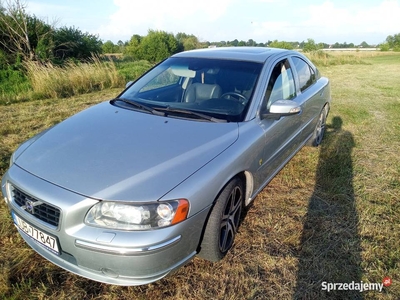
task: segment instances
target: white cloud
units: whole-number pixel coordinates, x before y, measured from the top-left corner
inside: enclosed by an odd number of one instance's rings
[[[309,36],[322,41],[324,36],[339,39],[340,37],[344,38],[360,36],[366,38],[372,35],[386,37],[387,35],[395,33],[400,29],[400,6],[399,1],[389,0],[381,2],[378,6],[372,7],[356,6],[345,9],[336,7],[331,0],[317,6],[314,5],[309,7],[310,14],[309,19],[301,24],[308,30]],[[352,42],[362,42],[353,40]]]
[[[118,11],[110,16],[110,21],[100,27],[101,35],[108,36],[122,36],[129,37],[134,33],[145,34],[148,29],[155,29],[167,31],[179,31],[189,33],[194,30],[200,32],[202,26],[208,23],[213,22],[223,16],[232,0],[208,0],[196,1],[182,0],[166,1],[150,0],[134,2],[130,0],[114,0],[114,4],[118,7]]]
[[[282,17],[280,21],[273,21],[277,19],[270,15],[270,20],[251,23],[253,28],[252,33],[253,39],[260,41],[273,40],[275,39],[289,41],[302,41],[311,38],[318,42],[325,42],[329,43],[340,42],[346,42],[360,43],[364,40],[373,43],[381,43],[388,35],[397,33],[400,29],[400,1],[392,0],[384,0],[378,5],[373,6],[364,3],[356,4],[350,2],[345,6],[339,6],[332,1],[326,1],[318,5],[310,5],[307,7],[301,7],[289,14],[290,6],[288,3],[282,10]]]
[[[367,10],[362,11],[355,16],[353,23],[359,25],[358,30],[365,29],[370,32],[375,32],[375,31],[383,33],[392,32],[392,34],[397,33],[400,29],[400,5],[399,1],[392,1],[384,1],[377,7],[371,8]]]
[[[288,21],[266,21],[264,22],[253,22],[252,24],[254,28],[253,33],[254,39],[261,42],[265,42],[268,40],[275,40],[273,39],[282,40],[286,40],[286,41],[290,40],[290,35],[293,29],[291,23]],[[286,37],[284,39],[279,37]]]
[[[47,17],[59,19],[58,25],[76,26],[82,30],[97,34],[104,40],[123,41],[129,40],[133,34],[147,35],[148,29],[162,30],[173,33],[182,32],[195,35],[202,40],[209,41],[231,40],[235,39],[242,40],[254,39],[258,42],[265,42],[269,40],[301,41],[311,37],[318,42],[349,42],[358,43],[364,40],[370,43],[380,43],[389,35],[397,34],[400,29],[400,0],[377,0],[373,1],[327,0],[320,2],[316,0],[306,0],[302,2],[291,0],[178,0],[171,1],[151,0],[136,1],[130,0],[114,0],[112,5],[111,0],[97,0],[98,5],[94,7],[90,2],[79,0],[58,1],[48,0],[32,0],[28,6],[28,11],[33,13],[39,17]],[[319,3],[313,5],[307,3]]]
[[[284,0],[251,0],[251,2],[262,3],[274,3],[281,2]]]

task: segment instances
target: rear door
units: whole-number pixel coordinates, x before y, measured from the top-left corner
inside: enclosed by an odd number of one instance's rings
[[[302,127],[301,139],[304,141],[308,139],[312,134],[315,128],[320,113],[325,102],[324,99],[325,86],[319,80],[319,75],[316,68],[304,59],[294,55],[291,59],[295,75],[296,83],[298,90],[297,101],[303,105],[304,107],[302,114]]]

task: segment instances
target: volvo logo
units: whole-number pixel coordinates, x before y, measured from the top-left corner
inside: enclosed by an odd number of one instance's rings
[[[25,205],[21,207],[23,209],[33,215],[35,212],[35,207],[42,204],[44,202],[38,201],[33,201],[26,198],[25,201]]]
[[[26,203],[25,208],[26,206],[26,211],[32,214],[34,214],[34,202],[30,200],[27,200]]]

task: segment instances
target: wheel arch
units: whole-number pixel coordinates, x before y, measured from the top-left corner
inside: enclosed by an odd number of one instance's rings
[[[253,200],[254,180],[253,174],[250,171],[244,170],[232,176],[228,179],[215,197],[214,201],[213,202],[213,206],[214,206],[217,199],[222,190],[223,190],[228,183],[236,177],[240,178],[244,186],[245,191],[244,192],[244,205],[247,207],[252,201]]]
[[[254,183],[253,174],[249,171],[242,171],[230,177],[225,183],[217,194],[216,194],[211,207],[203,225],[202,232],[197,249],[198,254],[200,252],[200,248],[203,240],[206,227],[209,220],[209,218],[218,198],[221,193],[224,189],[229,183],[232,180],[237,177],[241,180],[244,187],[244,207],[246,207],[251,203],[253,199],[252,196],[254,187]]]

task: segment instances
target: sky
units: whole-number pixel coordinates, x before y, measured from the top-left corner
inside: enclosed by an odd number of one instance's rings
[[[359,44],[364,41],[371,45],[384,42],[387,36],[400,33],[400,0],[318,0],[176,0],[92,0],[27,0],[27,13],[33,14],[51,24],[55,22],[57,27],[66,26],[74,26],[82,31],[97,35],[104,41],[110,40],[116,43],[120,40],[126,42],[135,34],[146,36],[149,29],[160,30],[175,34],[179,32],[195,35],[201,41],[213,42],[252,39],[258,43],[270,40],[289,41],[305,41],[309,38],[330,44],[337,42]]]

